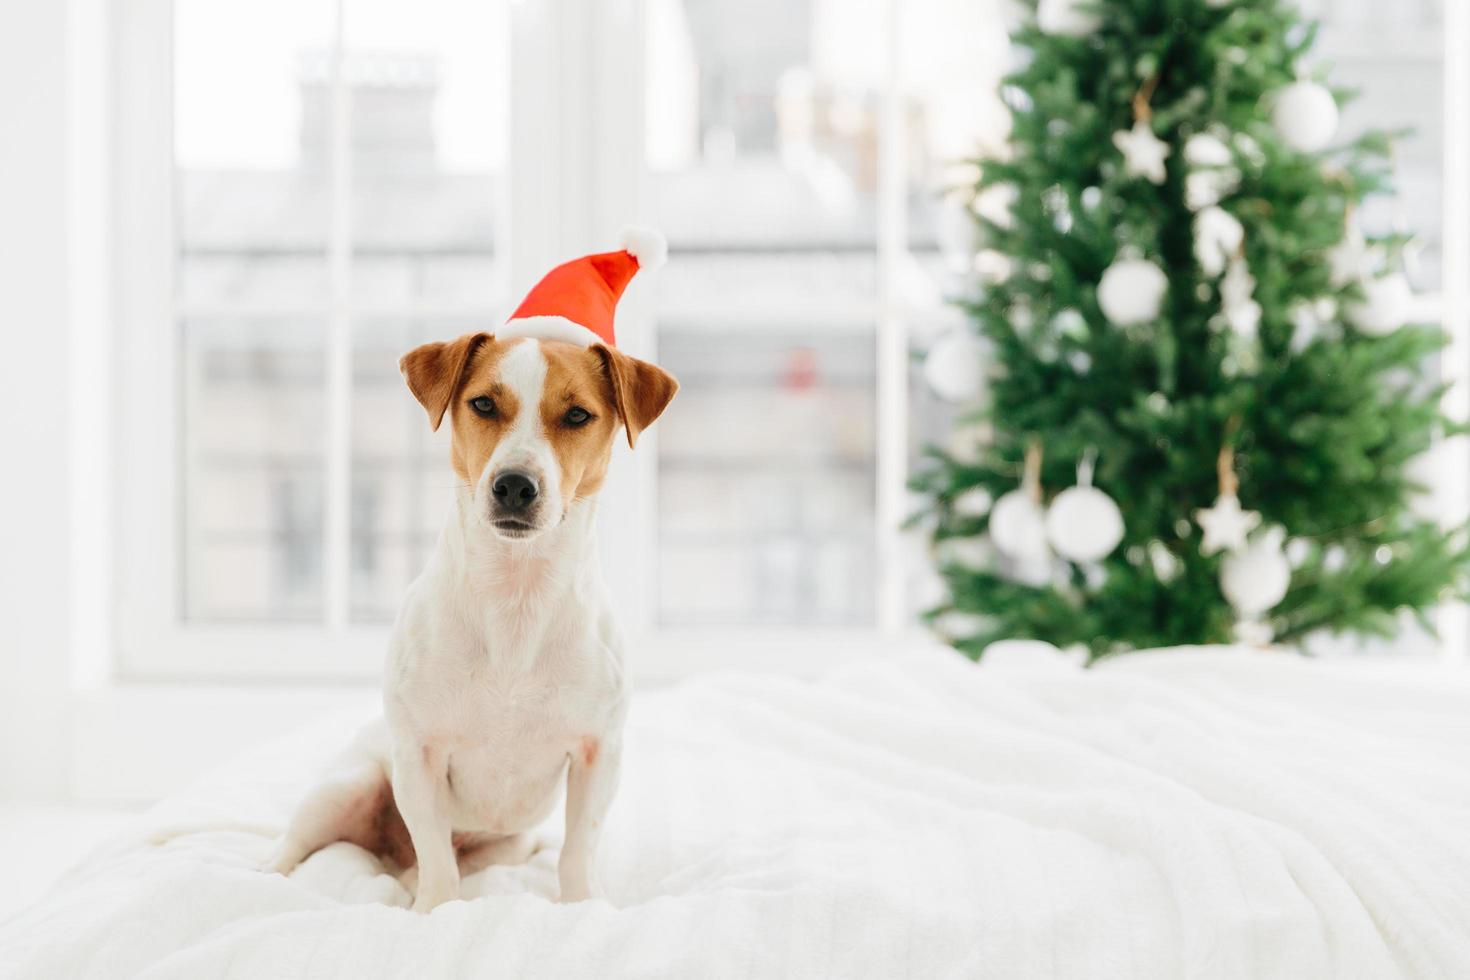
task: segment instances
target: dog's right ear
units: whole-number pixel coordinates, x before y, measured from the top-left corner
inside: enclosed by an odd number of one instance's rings
[[[474,353],[483,344],[494,339],[492,335],[481,332],[462,336],[454,341],[427,343],[412,350],[399,359],[400,370],[410,390],[427,412],[433,430],[437,431],[448,407],[460,388],[467,368]]]
[[[624,425],[629,447],[633,448],[640,433],[654,422],[662,413],[679,389],[678,381],[669,373],[656,365],[632,357],[604,344],[595,344],[590,348],[601,357],[612,386],[617,411]]]

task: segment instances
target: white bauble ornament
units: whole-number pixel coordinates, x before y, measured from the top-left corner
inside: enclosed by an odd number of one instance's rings
[[[1153,263],[1141,258],[1116,259],[1104,272],[1097,287],[1097,299],[1104,315],[1115,325],[1124,326],[1149,322],[1157,318],[1168,287],[1168,281],[1163,271]]]
[[[1147,554],[1156,577],[1161,582],[1167,584],[1176,578],[1180,569],[1180,564],[1179,560],[1162,541],[1156,539],[1149,542],[1147,549]]]
[[[936,545],[936,558],[940,564],[956,566],[972,571],[983,571],[993,568],[995,564],[995,557],[991,542],[982,536],[945,538]]]
[[[1046,532],[1045,512],[1031,490],[1024,486],[1001,495],[991,508],[989,531],[996,548],[1009,557],[1025,565],[1038,565],[1046,563],[1049,557]]]
[[[1210,206],[1201,211],[1194,219],[1194,252],[1203,272],[1210,277],[1220,276],[1225,270],[1228,262],[1240,249],[1243,243],[1244,231],[1242,224],[1231,214],[1218,206]]]
[[[1253,298],[1256,281],[1249,271],[1244,258],[1236,257],[1230,261],[1229,269],[1220,286],[1222,309],[1232,332],[1247,340],[1255,339],[1263,310]]]
[[[1014,263],[1009,257],[993,249],[984,249],[975,257],[974,270],[981,284],[997,285],[1006,282],[1011,276],[1014,270]]]
[[[1183,156],[1191,168],[1185,179],[1185,193],[1186,205],[1190,210],[1199,211],[1213,206],[1238,187],[1241,177],[1230,148],[1221,138],[1209,133],[1198,133],[1184,143]]]
[[[1350,227],[1345,233],[1341,242],[1328,252],[1327,256],[1330,268],[1330,280],[1332,285],[1338,288],[1367,277],[1370,265],[1370,253],[1362,233],[1355,228]]]
[[[1230,261],[1228,271],[1220,285],[1221,301],[1224,308],[1242,305],[1252,301],[1256,283],[1244,258],[1236,257]]]
[[[1053,499],[1046,516],[1046,532],[1052,548],[1063,557],[1079,563],[1094,562],[1104,558],[1118,546],[1124,536],[1124,522],[1119,508],[1109,496],[1091,485],[1092,462],[1089,457],[1078,466],[1078,484],[1063,491]]]
[[[1276,94],[1271,116],[1274,127],[1289,146],[1302,152],[1312,153],[1326,148],[1336,131],[1338,123],[1338,107],[1330,92],[1324,86],[1312,81],[1302,80],[1289,85]]]
[[[1086,321],[1080,312],[1075,309],[1069,308],[1060,311],[1052,318],[1051,325],[1054,331],[1061,336],[1080,342],[1085,340],[1088,336],[1088,329]]]
[[[1227,556],[1221,565],[1221,588],[1226,598],[1241,617],[1252,620],[1276,606],[1286,595],[1291,580],[1291,568],[1283,549],[1285,530],[1279,526],[1273,526],[1260,534],[1244,548]]]
[[[1141,176],[1157,186],[1166,180],[1165,160],[1171,154],[1171,146],[1156,137],[1147,121],[1139,118],[1130,129],[1113,133],[1112,142],[1123,156],[1125,173],[1131,176]]]
[[[1081,9],[1082,4],[1077,0],[1040,0],[1037,10],[1037,22],[1041,30],[1046,34],[1079,37],[1098,31],[1102,22],[1100,14],[1090,9]]]
[[[1362,284],[1364,299],[1350,306],[1349,315],[1354,325],[1362,332],[1377,336],[1385,335],[1398,329],[1409,319],[1414,300],[1413,292],[1407,280],[1402,274],[1392,273],[1381,278],[1365,280]]]
[[[1105,493],[1093,487],[1075,486],[1062,491],[1053,501],[1047,513],[1047,534],[1055,550],[1064,557],[1077,562],[1097,561],[1111,553],[1122,539],[1124,531],[1122,516],[1115,502]]]
[[[1347,553],[1341,545],[1333,544],[1324,550],[1322,565],[1324,571],[1334,574],[1341,571],[1345,566],[1347,561]]]
[[[923,369],[925,378],[932,390],[941,397],[954,402],[974,401],[984,393],[986,386],[985,370],[988,357],[985,347],[981,340],[967,329],[959,328],[943,336],[932,346],[925,359]]]
[[[1289,319],[1293,327],[1293,331],[1289,346],[1293,353],[1300,353],[1322,334],[1324,318],[1318,315],[1315,304],[1303,301],[1294,305],[1289,312]]]
[[[1249,532],[1259,525],[1261,518],[1258,512],[1242,510],[1238,496],[1234,493],[1221,493],[1210,508],[1197,509],[1194,517],[1204,533],[1200,548],[1201,555],[1210,556],[1221,550],[1236,551],[1244,546]]]
[[[1188,208],[1193,211],[1198,211],[1216,204],[1227,194],[1234,190],[1236,183],[1225,170],[1196,170],[1188,173],[1185,180],[1185,201]]]
[[[948,453],[958,462],[971,465],[977,464],[982,460],[984,450],[993,437],[993,427],[985,421],[966,425],[957,425],[951,432],[947,444]]]
[[[1233,156],[1227,144],[1217,136],[1209,133],[1198,133],[1188,138],[1184,145],[1183,152],[1186,162],[1195,167],[1224,167],[1233,163]]]
[[[1230,324],[1230,331],[1240,338],[1252,341],[1261,327],[1261,304],[1254,300],[1248,300],[1243,303],[1236,304],[1225,311],[1225,322]]]
[[[991,511],[994,501],[990,492],[983,487],[974,487],[956,496],[951,505],[954,512],[958,515],[966,517],[982,517]]]

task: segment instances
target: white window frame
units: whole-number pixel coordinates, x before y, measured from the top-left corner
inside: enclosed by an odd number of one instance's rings
[[[326,614],[321,624],[210,624],[182,619],[178,334],[175,288],[172,20],[172,0],[137,0],[112,23],[112,93],[114,271],[119,360],[116,426],[118,504],[115,673],[129,680],[198,678],[291,681],[367,681],[379,676],[388,627],[346,621],[350,407],[349,259],[340,246],[328,255],[335,300],[328,314],[325,587]],[[509,4],[509,156],[497,243],[508,243],[506,297],[515,297],[566,255],[603,248],[625,224],[650,221],[643,152],[643,0],[529,0]],[[650,569],[656,533],[656,426],[632,456],[620,450],[601,506],[603,559],[618,572],[609,578],[635,650],[635,673],[658,681],[731,664],[809,674],[863,652],[884,652],[905,628],[901,531],[907,497],[908,315],[893,284],[906,255],[904,118],[898,71],[901,2],[886,0],[890,82],[883,110],[878,231],[879,294],[875,308],[878,403],[875,536],[880,576],[875,628],[708,631],[656,627]],[[652,296],[635,285],[619,309],[620,344],[634,354],[655,358]],[[339,154],[347,135],[341,112],[333,135]],[[339,222],[334,241],[352,240]]]

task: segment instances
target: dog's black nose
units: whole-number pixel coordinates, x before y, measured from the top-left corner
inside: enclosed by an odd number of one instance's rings
[[[499,507],[508,511],[519,511],[527,509],[535,500],[539,491],[538,483],[527,474],[515,471],[509,471],[499,475],[494,481],[491,489]]]

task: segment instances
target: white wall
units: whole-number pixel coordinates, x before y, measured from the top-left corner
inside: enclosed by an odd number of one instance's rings
[[[69,552],[70,464],[66,434],[72,411],[106,412],[106,404],[78,404],[68,382],[69,317],[68,146],[68,94],[67,3],[0,3],[0,198],[0,433],[0,600],[0,797],[58,798],[66,792],[69,756]]]

